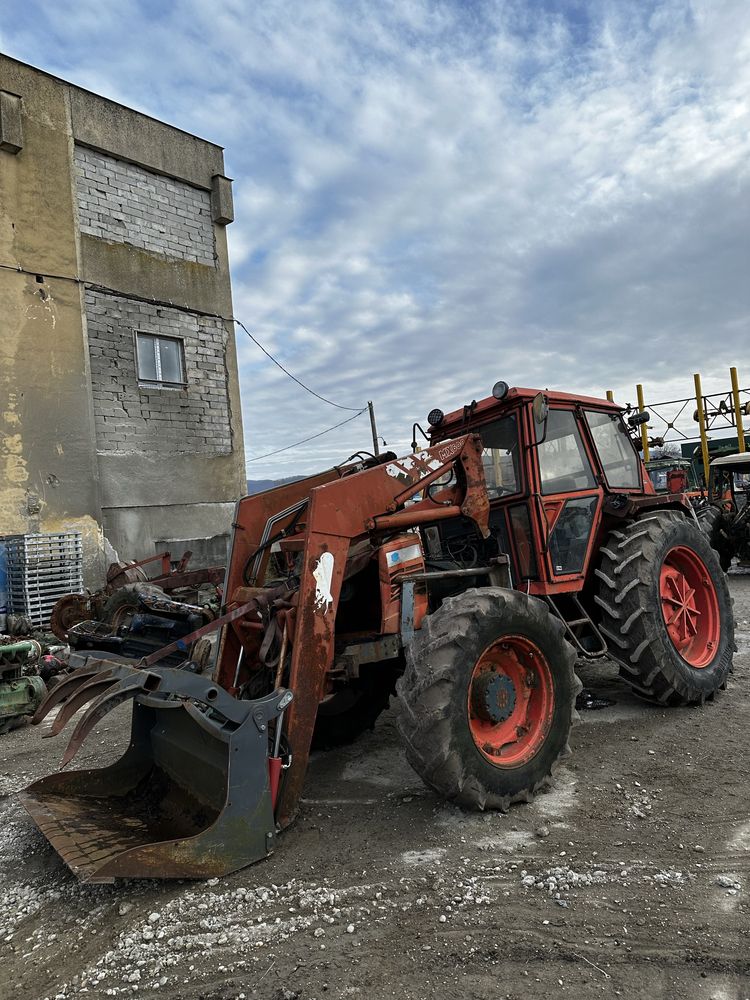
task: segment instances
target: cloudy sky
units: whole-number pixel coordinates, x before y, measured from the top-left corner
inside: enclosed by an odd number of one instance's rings
[[[408,448],[412,424],[435,405],[447,410],[489,394],[494,381],[603,395],[611,387],[621,403],[634,400],[634,382],[643,381],[652,400],[689,395],[693,371],[702,371],[705,391],[725,389],[729,364],[738,364],[743,385],[750,385],[750,6],[747,0],[298,0],[56,0],[4,0],[0,14],[0,50],[225,146],[227,171],[234,179],[236,220],[230,228],[235,314],[300,378],[339,405],[358,408],[373,399],[382,436],[397,450]],[[277,370],[240,331],[238,336],[248,460],[295,442],[352,415],[312,398]],[[248,465],[250,477],[278,477],[329,465],[370,441],[366,415],[307,445]]]

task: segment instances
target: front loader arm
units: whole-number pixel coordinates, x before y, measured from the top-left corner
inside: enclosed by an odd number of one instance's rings
[[[477,434],[466,436],[312,489],[306,514],[304,547],[288,686],[295,694],[287,718],[287,737],[293,752],[293,761],[282,790],[278,820],[283,827],[292,820],[298,806],[304,780],[315,721],[327,673],[333,664],[336,613],[349,547],[358,538],[382,531],[402,530],[421,524],[463,515],[473,520],[483,537],[488,535],[489,504],[482,465],[482,443]],[[442,490],[435,501],[425,494],[428,487],[454,469],[456,482]]]

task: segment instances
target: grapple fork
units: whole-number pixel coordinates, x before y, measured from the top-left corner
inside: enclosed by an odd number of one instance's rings
[[[38,723],[63,702],[49,735],[59,732],[75,713],[88,706],[77,724],[63,758],[62,766],[69,764],[92,729],[108,712],[129,699],[133,703],[130,743],[121,759],[105,768],[59,772],[36,781],[20,795],[26,809],[72,871],[83,881],[110,882],[116,877],[208,877],[227,874],[272,852],[276,836],[272,787],[269,775],[269,729],[293,698],[284,688],[255,701],[234,699],[208,678],[173,668],[142,669],[102,659],[77,670],[53,690],[33,718]]]

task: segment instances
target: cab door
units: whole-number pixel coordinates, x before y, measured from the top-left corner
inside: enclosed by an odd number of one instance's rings
[[[551,590],[576,591],[582,587],[589,554],[599,522],[604,491],[597,478],[576,412],[572,409],[550,408],[543,423],[535,423],[537,441],[532,450],[536,487],[535,499],[546,574]]]

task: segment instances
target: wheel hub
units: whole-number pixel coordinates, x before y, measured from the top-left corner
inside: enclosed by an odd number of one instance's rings
[[[543,745],[551,726],[554,710],[554,691],[550,666],[540,648],[527,636],[513,634],[504,636],[486,648],[475,664],[470,681],[468,695],[468,723],[472,738],[479,752],[496,767],[517,767],[529,761]]]
[[[516,696],[514,684],[509,676],[488,670],[475,680],[472,686],[472,706],[476,715],[486,722],[497,724],[505,721],[511,716],[516,704]]]
[[[696,552],[686,546],[679,546],[670,550],[665,557],[660,574],[660,597],[662,614],[670,640],[681,657],[694,668],[703,668],[711,662],[719,645],[720,631],[720,618],[716,590],[707,568]]]

